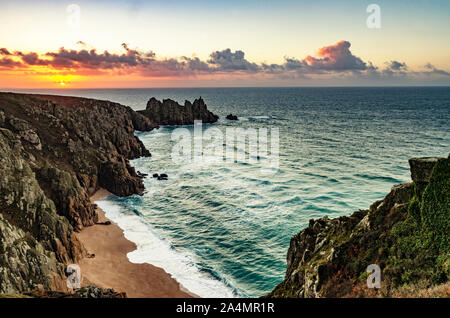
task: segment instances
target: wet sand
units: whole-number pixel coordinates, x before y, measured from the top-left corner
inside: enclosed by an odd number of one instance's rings
[[[97,224],[89,227],[84,228],[81,232],[76,234],[78,238],[87,250],[87,254],[95,254],[94,258],[84,258],[79,263],[82,275],[82,286],[86,286],[91,284],[105,288],[112,288],[118,292],[125,292],[127,297],[148,298],[164,297],[168,298],[195,297],[195,295],[189,292],[184,288],[180,284],[161,268],[148,264],[135,264],[130,262],[126,255],[130,252],[136,249],[136,245],[132,242],[126,239],[122,230],[112,220],[110,225]],[[90,198],[92,202],[96,201],[109,194],[107,190],[101,189]],[[108,220],[101,209],[97,208],[100,223]]]

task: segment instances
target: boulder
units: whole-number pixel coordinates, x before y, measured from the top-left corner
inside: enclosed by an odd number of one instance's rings
[[[159,180],[168,180],[168,178],[166,177],[162,177],[160,176],[156,179]]]
[[[226,116],[226,119],[231,120],[238,120],[238,117],[236,115],[230,114]]]
[[[427,183],[430,181],[430,177],[433,169],[439,158],[433,157],[424,157],[422,158],[410,158],[409,162],[412,180],[417,183]]]
[[[168,175],[164,173],[160,174],[157,178],[157,180],[168,180]]]
[[[38,150],[42,150],[42,146],[38,134],[34,131],[30,129],[31,130],[26,130],[21,132],[20,134],[21,138],[32,145]]]

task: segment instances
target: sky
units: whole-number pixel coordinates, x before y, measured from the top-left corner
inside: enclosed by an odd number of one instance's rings
[[[388,1],[324,0],[313,1],[291,0],[234,0],[222,1],[206,0],[98,1],[6,1],[0,0],[0,88],[70,88],[256,86],[355,86],[450,85],[450,1],[436,0],[392,0]]]

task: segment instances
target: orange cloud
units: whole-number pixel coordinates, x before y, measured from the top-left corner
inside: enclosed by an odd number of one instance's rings
[[[448,72],[431,67],[427,67],[425,71],[415,72],[408,69],[405,63],[390,60],[382,70],[354,55],[350,50],[351,44],[347,41],[339,41],[334,44],[320,48],[315,56],[309,55],[302,59],[286,57],[284,63],[278,64],[259,64],[248,60],[242,50],[233,51],[229,49],[211,52],[209,60],[202,60],[197,57],[160,58],[152,51],[142,51],[130,48],[126,43],[122,44],[123,53],[111,53],[106,50],[100,54],[95,48],[85,49],[87,45],[80,41],[83,49],[77,50],[61,48],[57,51],[40,54],[33,52],[12,51],[6,48],[0,48],[0,84],[6,82],[5,78],[13,73],[41,83],[59,83],[63,82],[75,86],[78,81],[86,83],[101,79],[107,82],[112,81],[136,81],[142,79],[155,79],[159,78],[176,79],[183,79],[194,77],[202,79],[220,79],[221,77],[241,79],[281,79],[316,78],[320,76],[357,76],[380,78],[387,77],[392,78],[410,76],[450,76]]]

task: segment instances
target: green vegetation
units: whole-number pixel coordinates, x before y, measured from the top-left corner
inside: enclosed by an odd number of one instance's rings
[[[450,249],[449,243],[450,223],[450,159],[440,159],[434,168],[429,185],[414,184],[413,195],[408,207],[408,213],[406,219],[393,227],[392,233],[395,240],[390,250],[390,260],[392,264],[392,270],[400,275],[401,279],[399,283],[403,285],[420,282],[426,282],[429,286],[447,282],[449,277]]]
[[[449,297],[450,255],[450,157],[437,160],[427,173],[430,177],[428,181],[408,183],[394,186],[389,194],[383,199],[372,204],[369,210],[360,210],[350,216],[333,219],[323,218],[310,223],[309,227],[293,237],[288,255],[291,265],[287,271],[287,278],[275,288],[268,297],[426,297]],[[370,264],[379,264],[381,272],[381,289],[368,289],[366,281],[368,277],[367,268]],[[305,259],[305,250],[310,251]]]

